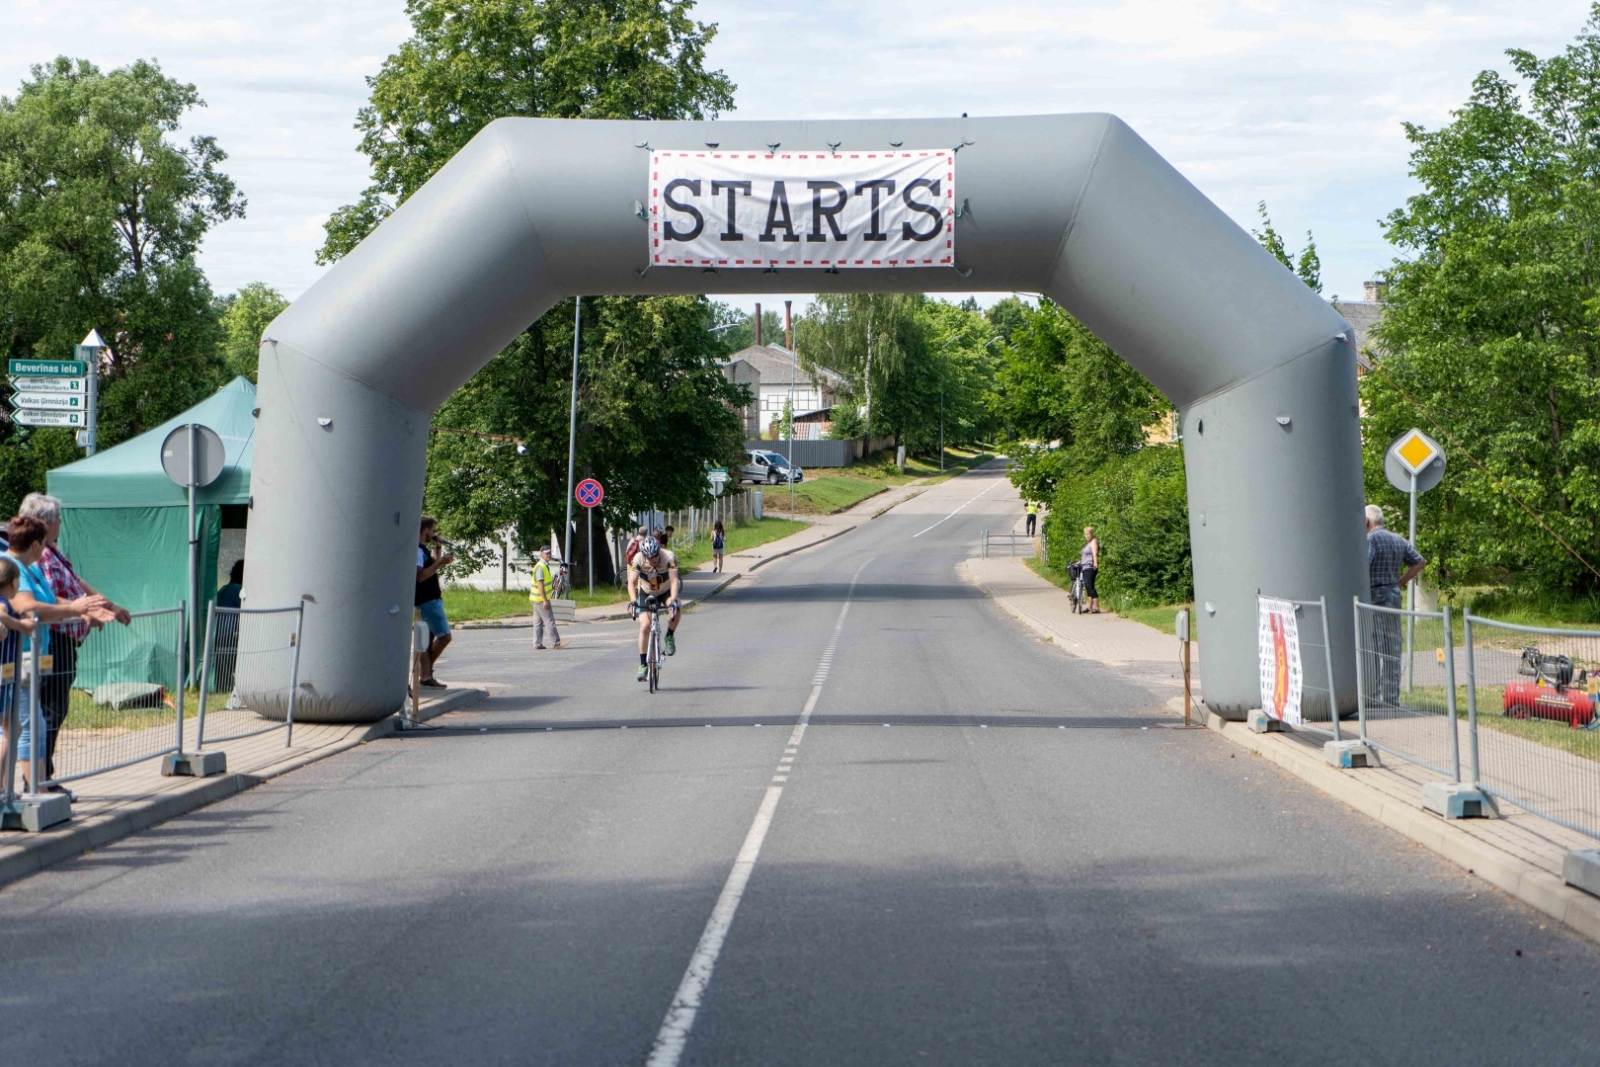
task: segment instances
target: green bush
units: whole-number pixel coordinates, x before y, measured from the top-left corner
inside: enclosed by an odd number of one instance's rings
[[[1150,446],[1128,455],[1115,455],[1086,475],[1061,479],[1046,524],[1050,565],[1061,572],[1077,559],[1083,544],[1082,531],[1085,526],[1094,526],[1101,546],[1098,592],[1111,607],[1159,605],[1189,601],[1193,594],[1193,576],[1186,501],[1186,484],[1181,447],[1177,445]]]

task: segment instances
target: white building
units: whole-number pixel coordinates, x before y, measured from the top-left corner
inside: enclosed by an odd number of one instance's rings
[[[786,405],[792,396],[794,417],[798,420],[810,415],[823,418],[835,404],[844,384],[843,376],[821,367],[809,372],[800,365],[793,352],[781,346],[757,344],[733,354],[724,365],[724,373],[731,381],[749,386],[755,402],[744,412],[746,437],[766,437],[773,422],[781,419]],[[797,430],[797,438],[805,435]]]

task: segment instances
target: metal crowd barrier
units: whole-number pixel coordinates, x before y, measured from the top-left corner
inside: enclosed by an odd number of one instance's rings
[[[111,622],[90,630],[79,645],[63,630],[53,630],[46,650],[38,640],[31,641],[27,671],[29,704],[22,721],[30,742],[28,781],[34,786],[68,782],[183,750],[185,705],[183,688],[184,606],[133,614],[128,625]],[[41,736],[46,740],[43,747],[30,743]]]
[[[1032,557],[1035,553],[1035,540],[1032,536],[1014,531],[996,532],[985,529],[982,533],[981,558],[990,558],[998,553],[991,552],[991,546],[1003,545],[1006,550],[1004,554],[1009,557]],[[1019,547],[1025,548],[1025,551],[1019,551]]]
[[[1471,779],[1481,791],[1586,835],[1600,838],[1600,675],[1600,631],[1521,626],[1468,615],[1463,619],[1467,683],[1467,725]]]
[[[1342,740],[1339,717],[1335,710],[1336,700],[1332,685],[1332,655],[1329,635],[1330,627],[1325,597],[1315,601],[1265,597],[1262,593],[1263,599],[1278,599],[1295,606],[1301,663],[1301,722],[1290,727],[1293,731],[1313,733],[1334,741]],[[1315,627],[1307,626],[1306,614],[1314,609],[1318,621]]]
[[[285,747],[291,745],[304,617],[304,602],[294,607],[271,609],[227,608],[212,604],[208,617],[199,692],[196,748],[285,729]],[[237,694],[241,687],[259,695],[266,706],[252,709]]]
[[[1454,643],[1452,639],[1450,608],[1435,612],[1409,611],[1355,601],[1358,706],[1361,740],[1372,748],[1426,768],[1460,783],[1460,732],[1457,721]],[[1407,642],[1401,630],[1414,628],[1414,642]],[[1415,651],[1432,648],[1432,655]]]

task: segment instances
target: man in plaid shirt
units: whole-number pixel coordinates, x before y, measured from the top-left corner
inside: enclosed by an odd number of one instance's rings
[[[46,730],[46,781],[54,777],[53,756],[61,729],[67,717],[71,691],[75,682],[78,650],[92,627],[97,628],[112,619],[127,626],[131,618],[129,611],[109,601],[88,620],[80,618],[52,624],[50,648],[53,659],[52,669],[40,685],[40,704]],[[19,515],[38,519],[46,528],[46,550],[37,565],[57,598],[66,601],[100,594],[79,576],[57,545],[61,527],[61,506],[58,498],[31,492],[19,507]],[[61,787],[46,787],[58,792]]]
[[[1383,527],[1383,511],[1376,505],[1368,505],[1365,510],[1369,571],[1370,603],[1396,609],[1402,606],[1401,588],[1422,573],[1426,561],[1407,540]],[[1376,699],[1390,707],[1396,706],[1399,699],[1401,642],[1400,616],[1384,613],[1374,613],[1374,635],[1378,662]]]

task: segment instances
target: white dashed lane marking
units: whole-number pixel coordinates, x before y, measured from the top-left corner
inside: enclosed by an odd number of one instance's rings
[[[767,790],[659,1030],[647,1062],[647,1067],[678,1067],[722,947],[755,864],[792,765],[827,678],[860,574],[872,560],[868,560],[858,567],[813,680],[813,688],[786,745],[785,754]]]

